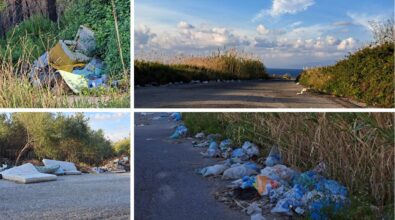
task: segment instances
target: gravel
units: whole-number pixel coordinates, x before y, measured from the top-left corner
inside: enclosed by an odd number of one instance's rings
[[[0,180],[0,219],[130,219],[130,174],[85,174],[78,176],[60,176],[56,181],[31,184],[18,184],[4,180]]]

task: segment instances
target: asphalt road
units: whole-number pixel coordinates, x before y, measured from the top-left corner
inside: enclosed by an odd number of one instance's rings
[[[167,118],[162,118],[158,120],[152,120],[153,116],[157,118],[158,114],[143,116],[136,114],[135,143],[135,219],[142,220],[150,220],[185,219],[189,220],[198,219],[217,219],[221,220],[225,219],[229,220],[238,219],[238,220],[249,219],[247,215],[230,209],[223,204],[215,200],[213,194],[217,189],[226,183],[217,179],[208,180],[195,173],[196,169],[215,164],[214,159],[205,159],[199,154],[199,150],[192,148],[191,140],[186,140],[180,143],[174,143],[167,138],[172,134],[173,128],[176,124],[173,122],[169,122]]]
[[[175,85],[155,87],[143,87],[135,88],[135,107],[138,108],[354,108],[359,107],[341,99],[330,96],[313,94],[309,93],[301,95],[296,95],[302,91],[303,87],[292,81],[273,80],[267,81],[253,81],[231,82],[227,83],[223,82],[211,82],[207,84],[191,84]]]
[[[45,219],[125,219],[130,219],[130,174],[85,174],[80,176],[60,176],[56,181],[31,184],[18,184],[8,181],[0,180],[0,219],[8,219],[12,220],[27,219]]]

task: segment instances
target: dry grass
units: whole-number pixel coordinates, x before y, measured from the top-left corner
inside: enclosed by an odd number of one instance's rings
[[[239,145],[246,140],[251,140],[262,148],[262,156],[266,156],[273,144],[279,145],[286,164],[303,171],[311,169],[321,161],[325,162],[328,168],[328,177],[336,179],[346,185],[353,195],[367,195],[377,205],[384,208],[394,204],[394,114],[390,113],[270,113],[219,113],[215,117],[207,116],[197,113],[188,113],[186,117],[186,122],[192,118],[199,118],[201,125],[190,125],[193,131],[195,126],[201,126],[206,119],[217,120],[217,125],[223,126],[224,134],[234,140]]]
[[[21,39],[22,45],[8,45],[4,48],[0,47],[0,51],[3,50],[3,57],[0,57],[0,108],[72,108],[109,107],[117,108],[130,106],[130,97],[129,92],[122,92],[114,90],[110,90],[106,91],[98,89],[99,90],[86,91],[87,95],[73,95],[63,81],[53,81],[45,83],[45,85],[38,87],[33,87],[28,77],[28,73],[32,65],[30,61],[33,57],[33,48],[25,43]],[[13,51],[16,47],[20,47],[22,52],[17,61],[13,61]]]
[[[192,80],[215,80],[219,79],[223,80],[236,79],[242,79],[246,80],[251,79],[264,79],[268,78],[265,66],[259,58],[251,54],[243,53],[233,49],[222,52],[219,51],[210,55],[196,56],[192,56],[182,55],[177,57],[169,58],[161,57],[162,55],[155,54],[151,56],[147,55],[140,55],[137,57],[145,57],[142,59],[135,60],[135,84],[142,85],[149,83],[156,83],[165,84],[171,82],[180,82],[178,81],[189,82]]]

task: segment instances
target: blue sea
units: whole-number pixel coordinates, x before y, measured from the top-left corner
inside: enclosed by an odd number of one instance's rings
[[[292,78],[296,78],[303,70],[304,69],[283,69],[271,68],[267,68],[267,71],[269,75],[281,75],[281,76],[285,74],[289,74]]]

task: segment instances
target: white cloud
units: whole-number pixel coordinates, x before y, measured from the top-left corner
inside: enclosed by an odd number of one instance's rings
[[[366,29],[371,31],[371,27],[369,23],[370,21],[374,21],[379,22],[377,21],[382,21],[385,19],[385,15],[369,15],[361,13],[358,13],[348,12],[347,15],[348,16],[352,19],[354,24],[362,26]]]
[[[271,9],[264,9],[259,12],[253,19],[253,21],[255,21],[267,15],[274,16],[272,17],[279,16],[285,14],[295,14],[306,10],[311,6],[315,4],[315,0],[273,0],[273,3]]]
[[[151,33],[151,29],[144,25],[140,25],[135,31],[135,47],[138,48],[142,48],[148,44],[152,39],[156,37],[156,34]]]
[[[212,27],[203,25],[201,26],[194,26],[186,22],[180,22],[178,25],[179,28],[171,32],[164,32],[155,34],[156,37],[151,40],[152,46],[160,48],[170,49],[174,49],[180,51],[190,50],[197,49],[215,49],[219,47],[229,47],[248,46],[250,43],[246,37],[236,34],[235,31],[226,28],[220,27]]]
[[[194,26],[184,21],[181,21],[180,23],[179,21],[178,28],[183,29],[193,29],[194,27]]]
[[[125,117],[129,113],[97,113],[93,115],[94,116],[90,118],[93,120],[98,121],[113,121],[121,119]]]
[[[347,39],[341,41],[339,45],[337,47],[338,51],[339,50],[353,49],[355,47],[356,43],[356,41],[352,38],[351,37]]]
[[[256,29],[259,34],[264,35],[268,34],[269,32],[269,31],[264,25],[260,24],[261,25],[258,25]]]

